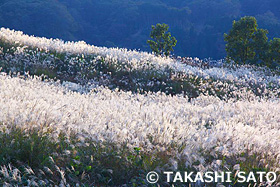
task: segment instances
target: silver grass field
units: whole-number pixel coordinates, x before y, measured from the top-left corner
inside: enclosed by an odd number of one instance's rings
[[[164,171],[241,171],[274,171],[279,176],[274,184],[263,183],[247,184],[243,185],[280,185],[280,77],[279,70],[273,71],[263,67],[227,64],[221,66],[215,65],[206,68],[181,63],[178,59],[159,57],[149,53],[115,48],[94,47],[83,42],[66,42],[56,39],[49,39],[26,35],[21,32],[2,28],[0,32],[0,63],[2,70],[0,78],[0,184],[6,186],[149,186],[144,176],[150,171],[156,171],[160,174]],[[163,178],[158,183],[163,186],[169,186]],[[189,58],[189,62],[200,63],[202,60]],[[239,184],[223,184],[228,187]],[[173,184],[181,186],[190,184]]]

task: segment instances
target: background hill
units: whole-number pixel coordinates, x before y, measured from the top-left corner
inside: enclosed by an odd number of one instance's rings
[[[259,26],[270,31],[269,36],[271,38],[280,36],[280,0],[267,0],[267,1],[255,0],[177,0],[103,0],[0,0],[0,26],[24,31],[25,33],[40,36],[59,38],[66,40],[83,40],[93,45],[111,47],[115,46],[149,51],[149,47],[146,42],[149,37],[152,24],[161,23],[165,23],[169,24],[171,32],[177,38],[178,43],[175,49],[175,54],[183,56],[197,56],[201,58],[211,57],[216,59],[225,57],[223,34],[231,28],[232,21],[246,15],[256,16]]]

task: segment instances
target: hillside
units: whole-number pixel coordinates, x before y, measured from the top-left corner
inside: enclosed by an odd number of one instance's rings
[[[238,167],[242,171],[275,171],[279,175],[280,149],[280,77],[279,72],[260,67],[248,66],[239,66],[218,61],[204,62],[198,59],[187,58],[184,63],[179,59],[158,57],[146,52],[115,48],[97,47],[81,42],[67,42],[57,39],[49,39],[26,35],[19,31],[1,28],[0,33],[0,66],[2,70],[0,77],[0,184],[39,186],[59,185],[118,186],[124,185],[133,186],[149,186],[145,175],[150,171],[157,171],[161,177],[158,184],[169,186],[162,175],[162,171],[231,171],[235,173]],[[269,182],[246,182],[245,185],[262,184],[268,185]],[[278,186],[280,182],[278,178],[273,184]]]
[[[127,0],[85,0],[81,1],[75,0],[30,0],[26,1],[18,0],[0,1],[0,26],[24,31],[27,34],[45,37],[60,38],[66,40],[76,41],[83,40],[96,46],[119,47],[149,51],[149,47],[146,42],[149,38],[151,26],[157,23],[167,23],[170,27],[171,33],[177,38],[178,43],[175,49],[175,54],[182,56],[190,56],[194,57],[220,59],[225,56],[225,44],[223,40],[223,34],[229,31],[233,20],[237,20],[241,17],[247,15],[256,17],[260,27],[270,30],[269,38],[280,37],[280,17],[279,13],[280,5],[278,0],[268,0],[264,1],[258,0],[214,0],[210,1],[206,0],[155,0],[151,1],[145,0],[139,0],[135,1]]]

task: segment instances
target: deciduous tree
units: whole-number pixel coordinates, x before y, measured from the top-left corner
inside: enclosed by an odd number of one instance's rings
[[[274,38],[274,39],[270,41],[269,46],[269,57],[271,61],[271,66],[276,67],[274,66],[279,66],[280,68],[280,38]]]
[[[233,22],[232,28],[229,32],[229,34],[225,34],[224,37],[225,41],[227,42],[226,46],[227,56],[231,59],[240,64],[245,63],[251,62],[254,60],[255,54],[254,48],[254,44],[253,40],[256,40],[256,36],[255,34],[258,30],[257,25],[258,27],[257,22],[255,18],[253,17],[242,17],[241,20]]]

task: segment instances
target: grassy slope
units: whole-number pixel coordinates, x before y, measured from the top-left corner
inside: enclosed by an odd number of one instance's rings
[[[86,132],[62,132],[57,135],[58,139],[53,139],[52,134],[57,130],[48,124],[35,125],[26,123],[21,126],[3,121],[1,125],[0,142],[0,153],[1,157],[0,164],[3,166],[0,173],[0,182],[13,184],[26,185],[33,181],[40,185],[44,184],[49,185],[63,183],[89,185],[116,185],[127,184],[132,186],[147,185],[145,174],[152,170],[170,169],[174,167],[170,162],[172,150],[180,151],[185,148],[170,143],[170,147],[166,147],[166,151],[158,151],[148,152],[140,147],[131,148],[128,144],[116,144],[116,142],[94,142],[89,138],[83,139],[78,137],[80,133],[87,134]],[[170,69],[159,71],[151,66],[144,69],[135,69],[117,61],[109,61],[105,58],[92,55],[87,56],[76,54],[58,53],[54,51],[39,51],[33,48],[25,49],[23,53],[19,53],[15,50],[14,45],[2,40],[1,46],[3,47],[0,62],[4,71],[8,72],[12,70],[16,72],[22,72],[27,70],[34,75],[46,74],[51,78],[55,77],[63,81],[72,81],[84,84],[93,80],[103,83],[109,81],[107,85],[112,88],[119,88],[136,92],[153,91],[159,91],[174,95],[183,92],[191,98],[195,98],[201,93],[207,93],[199,88],[207,85],[206,89],[210,94],[224,99],[235,96],[233,91],[223,86],[219,88],[216,87],[216,80],[198,78],[193,76],[185,77]],[[266,160],[265,164],[260,162],[261,158],[266,158],[265,154],[245,152],[232,156],[217,154],[215,158],[201,149],[201,153],[210,164],[213,160],[222,160],[221,170],[226,170],[226,166],[231,168],[236,164],[240,164],[241,170],[248,171],[267,171],[266,165],[275,165],[274,160]],[[186,171],[194,170],[193,166],[186,168],[184,157],[177,159],[177,170]],[[236,83],[237,87],[232,88],[247,88],[253,90],[258,90],[257,84],[249,87]],[[271,83],[272,91],[280,85]],[[221,81],[225,84],[231,85],[233,82]],[[163,177],[159,183],[164,184]],[[20,169],[20,175],[15,168]],[[159,84],[151,84],[159,81]],[[9,170],[8,164],[12,165]],[[75,63],[71,64],[75,58]]]

